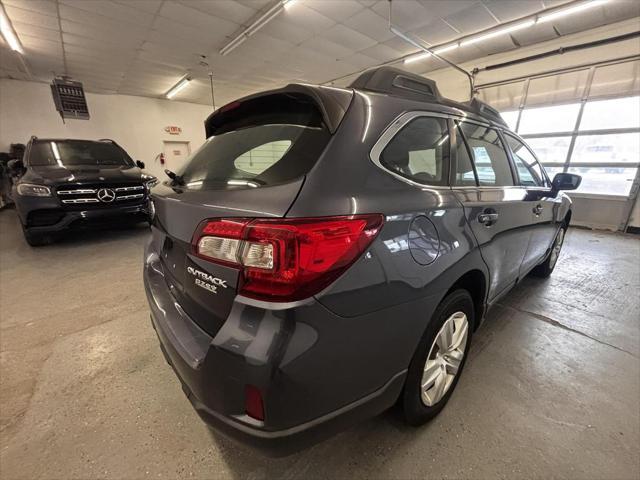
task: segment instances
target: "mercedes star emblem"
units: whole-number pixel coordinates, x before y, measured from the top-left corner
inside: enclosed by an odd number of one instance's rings
[[[102,202],[109,203],[109,202],[113,202],[115,200],[116,196],[115,192],[111,189],[105,188],[103,188],[98,190],[97,194],[97,198]]]

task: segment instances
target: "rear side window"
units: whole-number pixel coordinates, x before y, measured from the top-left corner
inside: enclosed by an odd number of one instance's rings
[[[520,185],[529,186],[539,186],[543,187],[547,186],[546,178],[540,165],[531,151],[518,139],[508,134],[504,134],[512,154],[518,176]]]
[[[460,123],[460,130],[466,140],[473,161],[476,169],[479,185],[484,186],[513,186],[514,182],[508,158],[499,136],[496,130],[491,128],[466,122]]]
[[[324,150],[331,136],[315,104],[304,96],[279,94],[257,98],[229,106],[228,110],[216,115],[211,137],[193,154],[180,174],[187,189],[208,190],[230,188],[252,188],[287,183],[305,175],[313,166]]]
[[[431,117],[418,117],[407,124],[398,132],[385,148],[380,157],[381,164],[391,171],[410,180],[427,185],[446,185],[448,178],[449,152],[450,144],[447,123],[446,119]]]

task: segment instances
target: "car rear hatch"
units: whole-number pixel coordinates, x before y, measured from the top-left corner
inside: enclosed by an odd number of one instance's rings
[[[351,91],[291,85],[283,89],[245,98],[221,108],[208,118],[205,125],[208,139],[179,172],[177,180],[157,186],[152,193],[155,210],[154,239],[162,261],[166,281],[180,307],[210,335],[215,335],[228,315],[236,295],[239,275],[238,268],[208,261],[198,257],[192,244],[194,236],[209,219],[283,218],[300,192],[306,175],[324,152],[347,109],[352,96]]]

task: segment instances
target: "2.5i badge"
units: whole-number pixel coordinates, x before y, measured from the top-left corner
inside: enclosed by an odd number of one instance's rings
[[[188,273],[195,277],[194,283],[198,286],[215,294],[217,293],[217,288],[220,287],[224,288],[228,288],[226,281],[189,266],[187,269]]]

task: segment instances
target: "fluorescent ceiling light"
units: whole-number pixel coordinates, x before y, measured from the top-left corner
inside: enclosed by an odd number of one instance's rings
[[[173,98],[176,94],[182,90],[189,84],[191,80],[190,78],[185,76],[165,94],[166,98],[169,99]]]
[[[507,27],[498,29],[484,34],[461,41],[460,45],[464,46],[472,44],[488,39],[508,33],[521,30],[532,26],[535,24],[535,20],[531,19],[517,24],[511,25]]]
[[[404,60],[405,64],[411,63],[425,59],[430,57],[432,53],[426,52],[418,54],[409,57]],[[458,48],[458,43],[454,43],[452,44],[432,50],[436,55],[440,55],[447,52]]]
[[[223,47],[221,49],[219,53],[224,56],[228,54],[257,32],[285,9],[288,9],[295,4],[298,0],[279,0],[261,16]]]
[[[24,55],[24,50],[6,13],[2,4],[0,2],[0,32],[6,42],[12,50],[17,52]]]
[[[559,18],[579,12],[602,5],[608,2],[610,0],[594,0],[586,2],[577,5],[560,9],[548,14],[539,16],[537,22],[541,23],[555,20]]]

